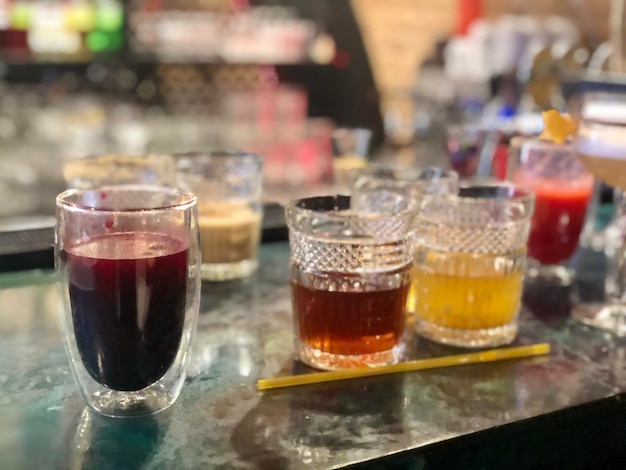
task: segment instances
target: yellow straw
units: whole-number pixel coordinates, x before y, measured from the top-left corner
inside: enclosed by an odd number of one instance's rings
[[[547,343],[541,343],[527,346],[494,349],[473,353],[416,360],[392,365],[370,368],[362,368],[347,370],[314,373],[266,379],[258,380],[258,390],[264,390],[342,380],[379,375],[462,365],[497,361],[528,357],[548,354],[551,346]]]

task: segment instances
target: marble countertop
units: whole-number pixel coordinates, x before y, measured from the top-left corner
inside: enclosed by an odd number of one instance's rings
[[[337,468],[443,442],[457,442],[459,438],[578,405],[621,399],[621,392],[626,391],[626,341],[583,326],[569,318],[569,291],[527,289],[517,345],[549,341],[553,352],[547,357],[442,369],[265,392],[256,391],[257,379],[307,371],[293,359],[287,244],[283,242],[262,245],[259,273],[244,282],[203,285],[200,317],[188,381],[176,405],[156,416],[131,420],[103,418],[87,411],[72,378],[62,343],[58,320],[59,298],[51,272],[39,271],[0,274],[0,469],[64,468],[97,469],[140,468],[253,468],[270,469],[293,468]],[[455,354],[458,350],[414,338],[408,348],[410,358]]]

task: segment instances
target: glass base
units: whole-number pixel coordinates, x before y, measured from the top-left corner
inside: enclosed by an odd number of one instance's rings
[[[230,263],[215,263],[209,264],[203,263],[201,266],[201,279],[207,281],[224,281],[244,278],[249,276],[257,270],[258,264],[256,258],[251,260],[246,260]]]
[[[296,353],[299,360],[308,365],[315,368],[325,370],[339,370],[370,367],[376,367],[398,363],[404,355],[405,345],[402,343],[391,349],[377,353],[354,355],[346,355],[327,353],[310,347],[304,344],[299,344]]]
[[[172,394],[172,392],[164,387],[150,387],[148,388],[134,392],[109,390],[107,391],[99,391],[92,394],[87,401],[90,407],[102,414],[110,417],[127,418],[150,415],[157,413],[164,410],[174,403],[177,397]]]
[[[528,267],[526,271],[524,281],[530,282],[564,286],[571,285],[574,280],[575,272],[573,269],[563,265],[547,265],[529,261]]]
[[[510,344],[515,339],[518,329],[517,322],[512,322],[506,325],[492,328],[478,329],[460,329],[444,327],[418,319],[415,319],[415,326],[416,332],[421,336],[427,339],[438,343],[455,346],[469,348],[473,348],[492,347]]]
[[[611,332],[620,337],[626,337],[626,305],[602,303],[581,303],[572,308],[572,316],[576,319],[584,324],[600,329]]]

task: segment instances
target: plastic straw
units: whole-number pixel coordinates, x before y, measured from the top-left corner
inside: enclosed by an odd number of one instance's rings
[[[260,379],[257,386],[259,390],[265,390],[343,380],[379,375],[406,372],[478,363],[482,363],[544,355],[550,353],[550,346],[547,342],[532,345],[517,347],[492,349],[474,353],[423,359],[400,363],[392,365],[370,368],[363,368],[326,372],[322,372],[266,379]]]

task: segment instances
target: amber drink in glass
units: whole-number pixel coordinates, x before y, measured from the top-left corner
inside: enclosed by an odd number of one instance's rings
[[[392,196],[388,206],[373,202],[368,212],[352,210],[349,196],[321,196],[293,201],[287,206],[286,215],[290,233],[291,263],[290,271],[294,317],[296,354],[301,361],[314,367],[328,370],[378,366],[398,362],[403,353],[406,321],[406,303],[410,285],[413,257],[414,213],[409,210],[392,210],[396,203]]]

